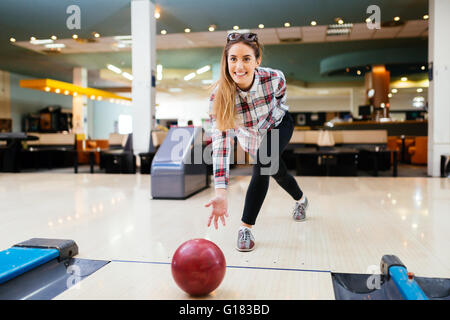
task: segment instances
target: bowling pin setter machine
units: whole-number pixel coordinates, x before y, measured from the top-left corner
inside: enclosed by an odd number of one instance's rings
[[[209,178],[207,172],[207,167],[203,158],[202,131],[202,127],[172,127],[155,155],[152,162],[151,169],[151,194],[153,199],[185,199],[202,190],[209,186]]]
[[[0,300],[43,300],[52,299],[108,263],[109,261],[78,259],[72,258],[78,254],[78,245],[72,240],[34,238],[15,245],[6,250],[0,251]]]

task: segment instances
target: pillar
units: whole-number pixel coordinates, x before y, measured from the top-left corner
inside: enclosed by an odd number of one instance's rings
[[[150,134],[155,125],[155,95],[156,91],[155,87],[156,79],[156,24],[154,16],[155,6],[150,0],[131,0],[131,22],[132,44],[132,70],[133,78],[132,85],[133,147],[136,154],[149,151]]]
[[[446,0],[429,0],[429,31],[428,52],[429,74],[428,103],[429,107],[428,114],[428,174],[431,176],[440,176],[440,154],[450,154],[450,52],[450,43],[448,40],[448,24],[450,20],[450,1]]]

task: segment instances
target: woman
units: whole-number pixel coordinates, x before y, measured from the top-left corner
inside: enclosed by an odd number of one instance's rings
[[[294,221],[304,221],[308,200],[303,194],[293,176],[289,174],[281,156],[293,133],[294,123],[286,105],[286,89],[285,78],[282,71],[260,67],[261,61],[261,48],[255,33],[232,33],[227,36],[227,43],[223,52],[221,64],[221,74],[210,99],[210,107],[212,126],[213,154],[213,167],[216,196],[204,206],[213,206],[208,222],[208,228],[213,220],[217,230],[219,218],[225,227],[225,217],[228,217],[227,206],[227,187],[229,179],[229,162],[232,139],[235,134],[243,149],[249,152],[255,162],[250,183],[246,195],[241,227],[238,233],[237,250],[242,251],[252,251],[255,246],[255,240],[251,232],[251,228],[255,223],[268,189],[270,176],[297,201],[293,213]]]

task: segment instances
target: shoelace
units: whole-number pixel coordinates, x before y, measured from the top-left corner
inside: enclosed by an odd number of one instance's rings
[[[243,235],[243,241],[246,241],[250,239],[250,234],[249,230],[245,229],[247,230],[244,230]]]

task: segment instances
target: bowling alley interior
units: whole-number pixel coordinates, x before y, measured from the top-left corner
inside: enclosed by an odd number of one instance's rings
[[[450,52],[449,41],[450,2],[446,0],[346,1],[308,0],[238,0],[218,1],[196,0],[39,0],[1,0],[0,5],[0,251],[0,300],[338,300],[450,300]],[[262,44],[262,59],[258,70],[273,69],[283,73],[285,81],[283,106],[287,107],[293,126],[292,135],[279,157],[307,199],[305,220],[297,221],[291,215],[299,203],[272,177],[256,222],[250,230],[256,246],[248,253],[236,247],[255,166],[254,157],[243,147],[236,127],[229,146],[229,179],[226,189],[227,215],[208,226],[213,206],[206,205],[218,196],[216,139],[216,127],[211,112],[211,94],[223,75],[222,56],[228,42],[245,38]]]

